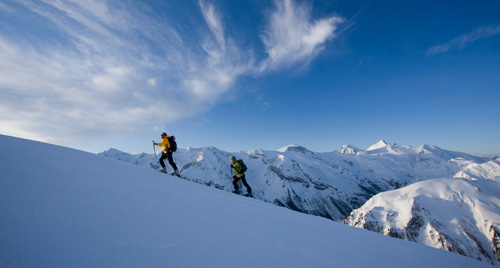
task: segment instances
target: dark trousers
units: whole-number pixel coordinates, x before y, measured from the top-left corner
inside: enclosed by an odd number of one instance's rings
[[[159,160],[160,164],[163,168],[166,167],[164,161],[166,159],[168,159],[169,164],[175,169],[173,170],[177,170],[177,167],[173,160],[173,155],[172,157],[173,152],[169,151],[167,153],[163,152],[162,151],[162,155]]]
[[[252,189],[251,188],[248,184],[246,180],[245,175],[243,175],[243,176],[239,178],[235,176],[233,178],[233,185],[236,191],[239,191],[238,181],[241,180],[243,184],[247,189],[248,194],[249,193],[252,193]]]

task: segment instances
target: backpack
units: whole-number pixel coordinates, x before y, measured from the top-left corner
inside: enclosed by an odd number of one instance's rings
[[[239,160],[237,160],[240,165],[241,165],[242,169],[240,172],[243,173],[247,171],[247,167],[241,159]]]
[[[177,144],[175,140],[175,136],[170,136],[168,139],[170,146],[170,150],[174,152],[177,150]]]

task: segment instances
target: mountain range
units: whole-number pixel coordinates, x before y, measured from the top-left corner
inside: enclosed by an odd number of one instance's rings
[[[184,179],[227,191],[233,191],[229,158],[233,156],[244,161],[248,167],[246,176],[256,198],[263,201],[304,213],[323,217],[391,236],[413,241],[454,252],[499,266],[499,227],[500,203],[496,189],[500,176],[499,160],[494,157],[480,157],[464,153],[445,150],[435,146],[423,145],[416,147],[388,143],[382,140],[364,150],[351,145],[345,145],[333,152],[317,153],[298,145],[289,145],[274,151],[256,150],[231,153],[212,147],[178,149],[174,157]],[[113,148],[100,154],[141,166],[158,169],[157,157],[146,153],[132,155]],[[447,216],[443,216],[443,208],[448,206],[458,209],[445,209]],[[475,207],[469,204],[481,204]]]

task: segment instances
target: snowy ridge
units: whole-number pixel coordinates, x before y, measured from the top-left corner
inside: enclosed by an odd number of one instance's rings
[[[339,153],[344,154],[356,155],[359,151],[360,153],[360,149],[356,147],[349,144],[345,145],[344,145],[340,148],[338,150]]]
[[[0,266],[11,267],[257,267],[405,267],[409,268],[426,267],[492,267],[487,264],[447,252],[361,230],[321,218],[298,213],[253,199],[235,195],[105,157],[57,146],[0,135]],[[30,159],[30,166],[24,166],[24,159]]]
[[[131,163],[135,165],[140,165],[142,166],[152,164],[150,157],[150,155],[143,153],[137,155],[133,155],[128,153],[123,152],[114,148],[112,148],[102,153],[101,154],[105,156],[119,160],[120,160]]]
[[[493,180],[500,183],[500,159],[496,159],[491,161],[481,164],[474,163],[467,166],[461,171],[454,175],[454,177],[462,178],[466,178],[470,180]]]
[[[227,191],[233,190],[229,157],[233,155],[245,162],[249,169],[246,175],[256,197],[261,200],[290,208],[294,210],[337,220],[346,216],[354,209],[361,207],[369,198],[381,192],[396,189],[415,182],[440,177],[451,177],[469,164],[484,163],[485,159],[461,153],[450,152],[433,146],[424,145],[417,148],[392,144],[381,141],[365,151],[350,145],[345,145],[337,151],[328,153],[316,153],[298,145],[288,145],[276,151],[255,150],[246,152],[232,153],[226,152],[213,147],[180,149],[174,154],[174,158],[184,178]],[[150,163],[140,162],[146,158],[143,153],[137,156],[141,161],[117,154],[113,150],[113,155],[106,151],[102,154],[135,164],[152,167],[155,161],[153,154],[149,155]]]
[[[421,243],[429,246],[454,252],[496,265],[500,265],[500,200],[497,195],[500,191],[500,184],[492,180],[480,180],[472,181],[460,178],[448,179],[438,179],[419,182],[397,190],[382,193],[374,197],[359,209],[353,211],[343,222],[352,226],[363,228],[387,235]]]

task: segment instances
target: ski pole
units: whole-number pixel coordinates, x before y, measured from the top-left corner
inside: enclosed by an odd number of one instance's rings
[[[154,156],[157,163],[156,151],[154,141],[153,139],[153,142]]]
[[[154,152],[155,162],[155,166],[157,166],[158,162],[157,158],[156,153],[155,143],[153,139],[153,146]]]
[[[230,174],[231,184],[232,184],[234,179],[233,178],[232,172],[232,168],[230,165]]]

